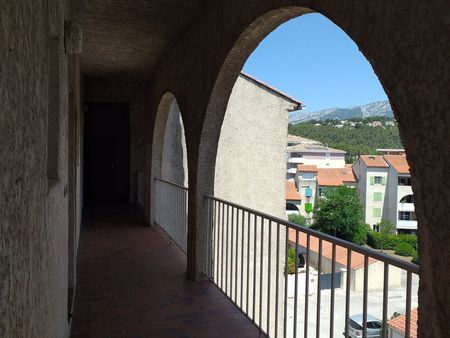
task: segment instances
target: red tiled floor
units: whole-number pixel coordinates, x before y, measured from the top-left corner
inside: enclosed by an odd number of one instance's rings
[[[215,337],[259,337],[258,329],[210,282],[192,282],[185,277],[186,257],[166,236],[160,229],[146,227],[139,216],[139,212],[124,207],[113,210],[104,209],[88,215],[80,237],[80,243],[78,257],[78,279],[72,320],[71,337],[123,337],[192,338]]]

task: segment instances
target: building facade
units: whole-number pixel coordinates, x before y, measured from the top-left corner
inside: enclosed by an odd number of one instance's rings
[[[357,180],[357,188],[364,208],[365,222],[374,227],[383,219],[387,219],[391,221],[395,227],[398,233],[415,233],[417,230],[417,222],[415,214],[414,199],[411,184],[411,177],[405,155],[361,155],[352,167]]]

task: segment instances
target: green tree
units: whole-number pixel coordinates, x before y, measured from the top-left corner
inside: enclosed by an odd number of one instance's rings
[[[389,235],[394,234],[395,227],[391,221],[387,219],[383,219],[376,225],[379,227],[380,239],[381,250],[383,253],[383,249],[387,243],[389,239]]]
[[[331,235],[360,244],[364,244],[367,237],[367,229],[363,222],[363,209],[359,198],[354,188],[343,186],[326,190],[324,196],[317,201],[317,209],[315,213],[315,223],[313,228]]]
[[[301,226],[306,226],[306,218],[304,216],[297,214],[291,214],[288,216],[288,220],[291,222]]]

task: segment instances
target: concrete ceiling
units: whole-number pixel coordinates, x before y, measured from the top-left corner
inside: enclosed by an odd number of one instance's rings
[[[205,0],[73,0],[71,5],[75,22],[83,29],[83,50],[81,56],[81,64],[83,73],[96,76],[144,76],[150,74],[155,68],[162,57],[190,25],[201,13],[206,2]]]

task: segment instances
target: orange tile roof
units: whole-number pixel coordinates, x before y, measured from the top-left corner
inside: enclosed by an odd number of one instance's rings
[[[297,166],[297,170],[299,171],[306,172],[317,172],[318,170],[317,166],[315,165],[306,165],[300,164]]]
[[[317,181],[320,186],[339,186],[343,185],[343,182],[337,170],[333,168],[321,168],[318,170]]]
[[[406,315],[404,314],[388,321],[388,325],[401,333],[405,334],[405,331]],[[411,310],[410,332],[410,337],[413,338],[417,338],[418,322],[418,308],[415,308]]]
[[[322,168],[318,169],[317,181],[320,186],[340,186],[346,183],[355,183],[356,179],[352,169],[347,167],[342,168]]]
[[[338,172],[343,182],[356,183],[356,178],[353,172],[353,171],[352,167],[345,166],[347,167],[343,168],[340,168],[336,169]]]
[[[356,270],[364,267],[364,255],[356,252],[352,251],[351,256],[351,269]],[[336,263],[337,263],[343,266],[347,266],[347,248],[337,245],[336,246]],[[332,260],[332,243],[324,240],[322,240],[322,256]],[[310,236],[310,250],[315,253],[318,253],[319,249],[319,238]],[[307,246],[307,238],[306,234],[299,233],[299,240],[298,244],[306,249]],[[295,243],[296,234],[294,229],[289,229],[289,240],[294,243]],[[368,264],[372,264],[378,261],[378,260],[369,257]]]
[[[286,201],[287,200],[302,200],[301,195],[297,190],[294,181],[286,181],[285,190]]]
[[[389,167],[387,163],[384,161],[382,156],[376,155],[360,155],[360,159],[369,167],[380,167],[385,168]]]
[[[406,155],[385,155],[384,158],[399,174],[408,174],[410,173],[409,169],[409,165],[406,159]]]

